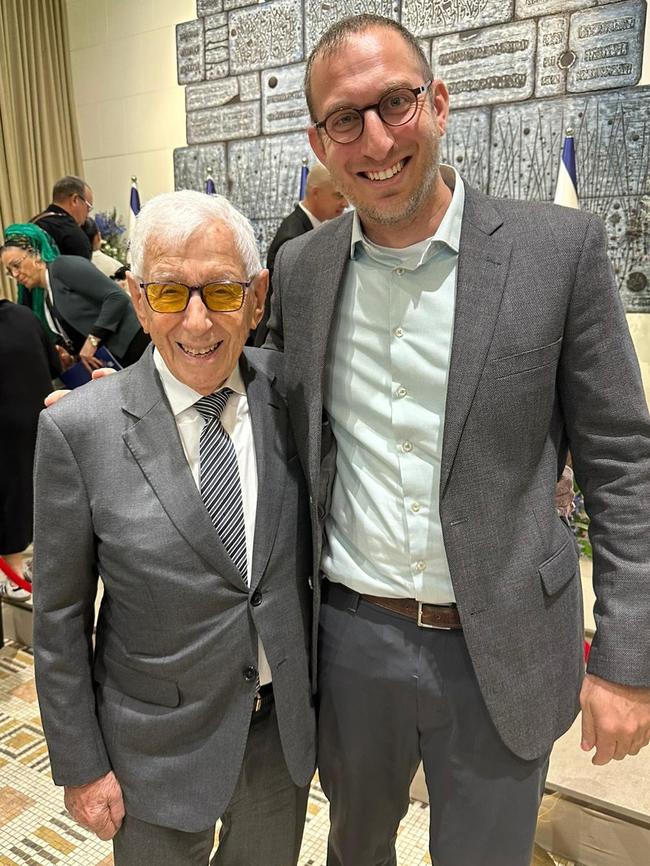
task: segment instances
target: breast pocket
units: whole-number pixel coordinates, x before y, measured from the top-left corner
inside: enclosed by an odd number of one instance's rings
[[[490,378],[496,380],[503,379],[533,371],[556,363],[561,351],[562,343],[561,337],[554,342],[522,352],[493,359],[488,365],[487,371]]]

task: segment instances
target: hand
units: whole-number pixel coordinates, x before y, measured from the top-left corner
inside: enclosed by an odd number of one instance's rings
[[[67,370],[75,363],[74,358],[63,346],[57,344],[55,347],[61,366],[63,373]]]
[[[650,688],[626,686],[605,680],[591,674],[587,674],[583,683],[580,698],[582,713],[582,737],[581,748],[585,751],[589,751],[595,746],[596,752],[592,759],[593,765],[605,765],[612,759],[621,760],[627,755],[635,755],[650,742]]]
[[[64,791],[64,800],[66,808],[72,817],[81,825],[95,834],[102,840],[107,841],[113,838],[121,826],[125,813],[121,788],[112,770],[101,778],[82,786],[65,786]]]
[[[71,392],[67,389],[58,389],[47,395],[44,401],[44,405],[48,407],[52,406],[65,396]],[[115,369],[108,367],[101,367],[94,370],[91,375],[93,380],[103,378],[112,375],[117,372]]]
[[[573,511],[573,482],[574,474],[572,468],[566,464],[559,480],[556,485],[555,494],[555,505],[560,516],[566,518],[570,517]]]
[[[92,345],[89,338],[86,339],[79,353],[79,359],[88,372],[92,374],[93,370],[101,367],[102,365],[101,361],[95,357],[96,347]]]

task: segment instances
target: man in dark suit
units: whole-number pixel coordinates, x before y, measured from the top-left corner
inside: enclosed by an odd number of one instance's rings
[[[393,866],[398,823],[408,807],[409,782],[422,758],[431,802],[430,852],[440,866],[528,866],[550,748],[582,709],[582,747],[598,765],[638,752],[650,740],[650,532],[650,425],[638,366],[606,251],[606,236],[598,217],[550,205],[496,200],[473,190],[452,167],[438,165],[439,142],[448,118],[448,90],[434,76],[417,40],[393,20],[367,15],[340,21],[324,34],[308,61],[305,81],[312,149],[357,211],[283,246],[276,260],[268,345],[285,352],[289,412],[310,491],[316,575],[322,567],[319,656],[319,773],[332,810],[327,866]],[[569,449],[590,517],[597,628],[584,680],[581,586],[574,538],[554,507],[554,486]],[[322,460],[322,444],[335,436],[336,460]]]
[[[81,178],[74,176],[66,176],[55,182],[52,193],[52,201],[44,211],[32,218],[31,222],[37,224],[52,237],[62,255],[74,255],[91,259],[92,253],[90,241],[81,227],[88,217],[94,206],[93,190]]]
[[[306,489],[282,394],[283,356],[261,350],[242,350],[248,332],[262,314],[268,276],[261,267],[251,226],[224,198],[186,191],[156,196],[141,210],[131,244],[132,272],[128,279],[134,306],[155,347],[126,371],[78,390],[41,415],[35,473],[34,640],[37,689],[55,784],[64,785],[66,806],[75,818],[104,839],[113,838],[116,866],[207,866],[218,817],[223,824],[213,866],[286,866],[297,863],[315,754],[315,729],[308,664],[311,617],[309,516]],[[99,574],[104,588],[93,647],[93,612]]]
[[[342,214],[347,205],[345,197],[338,191],[327,170],[322,164],[316,163],[308,173],[305,197],[281,223],[271,244],[267,256],[267,265],[270,283],[264,314],[253,337],[254,345],[261,346],[265,343],[272,291],[271,283],[275,258],[282,245],[288,241],[301,235]]]

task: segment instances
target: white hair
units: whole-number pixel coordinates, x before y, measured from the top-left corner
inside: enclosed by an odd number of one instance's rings
[[[224,223],[232,230],[237,250],[241,256],[248,278],[254,277],[261,269],[261,262],[251,223],[222,196],[206,194],[189,189],[156,195],[144,205],[137,217],[130,243],[130,259],[132,272],[142,278],[148,246],[153,242],[157,248],[164,246],[177,247],[188,241],[194,234],[205,231],[208,224],[215,222]]]

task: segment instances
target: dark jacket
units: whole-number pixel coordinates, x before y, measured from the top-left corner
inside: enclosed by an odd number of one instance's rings
[[[90,260],[92,255],[91,244],[86,234],[70,214],[58,205],[51,203],[45,211],[32,218],[31,222],[37,225],[49,234],[58,246],[59,252],[63,255],[71,255],[80,256]]]

